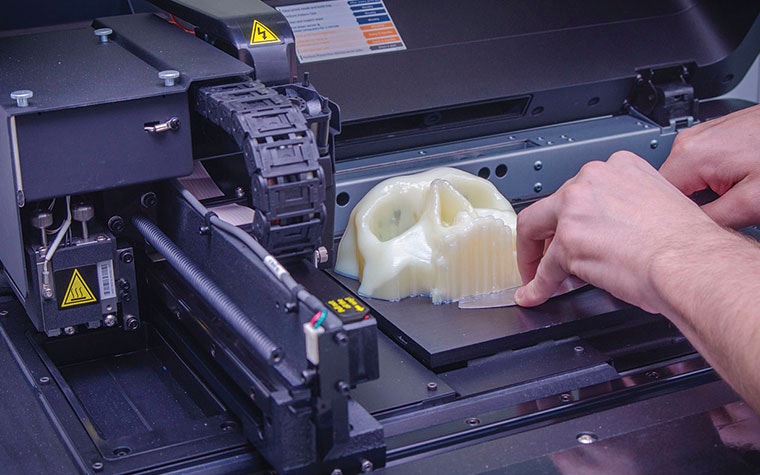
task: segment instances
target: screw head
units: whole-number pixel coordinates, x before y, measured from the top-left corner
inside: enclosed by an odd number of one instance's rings
[[[479,419],[475,417],[471,417],[466,419],[465,422],[468,426],[476,426],[480,424],[481,423],[480,419]]]
[[[170,87],[175,85],[175,80],[180,77],[179,71],[175,70],[165,70],[159,72],[158,75],[159,79],[164,80],[164,87]]]
[[[66,335],[72,335],[76,333],[76,328],[72,326],[68,326],[64,328],[63,331]]]
[[[33,91],[29,90],[17,90],[10,93],[10,97],[17,102],[17,107],[28,107],[28,100],[33,97]]]
[[[570,394],[568,393],[564,393],[560,395],[560,401],[565,403],[570,402],[573,400],[573,396]]]
[[[361,469],[362,473],[368,473],[373,471],[373,464],[371,461],[364,459],[366,460],[362,460],[361,465]]]
[[[584,347],[579,345],[574,347],[574,352],[577,353],[583,353],[585,351]]]
[[[439,385],[435,382],[428,382],[426,386],[428,391],[430,391],[432,392],[437,390],[438,386]]]
[[[539,160],[534,162],[534,170],[539,171],[542,169],[543,165],[541,161]]]
[[[577,441],[582,444],[586,445],[591,444],[597,441],[599,437],[595,434],[586,432],[588,433],[582,433],[577,435]]]
[[[109,314],[104,317],[103,323],[105,327],[113,327],[117,322],[117,317],[113,314]]]
[[[94,34],[99,38],[101,44],[102,43],[108,43],[109,41],[109,37],[113,32],[113,30],[109,28],[101,28],[94,30]]]
[[[102,471],[104,467],[104,464],[101,462],[94,462],[92,465],[92,469],[97,472]]]
[[[542,183],[538,182],[536,183],[535,183],[533,188],[534,190],[534,192],[538,193],[542,191],[543,187]]]
[[[39,383],[45,385],[50,383],[50,378],[51,377],[45,376],[39,378]]]
[[[658,148],[658,144],[659,145],[657,140],[654,139],[650,141],[650,147],[651,149],[655,149]]]
[[[243,187],[237,186],[234,191],[236,199],[237,198],[242,198],[245,196],[245,192]]]

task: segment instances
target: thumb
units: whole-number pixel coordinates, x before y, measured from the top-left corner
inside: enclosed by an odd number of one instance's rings
[[[702,210],[716,222],[721,225],[733,228],[739,228],[760,223],[760,215],[756,208],[756,204],[760,198],[757,187],[751,184],[746,181],[742,181],[715,200],[702,206]]]

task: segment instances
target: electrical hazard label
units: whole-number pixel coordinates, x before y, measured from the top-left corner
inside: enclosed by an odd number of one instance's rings
[[[255,19],[252,26],[252,30],[250,40],[250,45],[257,45],[273,43],[278,43],[281,41],[277,35],[269,28],[262,23]]]
[[[65,288],[65,291],[59,299],[59,308],[63,309],[90,304],[97,303],[98,299],[91,289],[95,287],[88,283],[88,280],[98,283],[92,274],[97,272],[94,265],[89,267],[77,268],[55,272],[56,289],[61,289]]]
[[[327,1],[301,3],[289,6],[276,7],[287,19],[295,36],[296,52],[300,62],[304,63],[395,51],[405,50],[406,46],[383,0],[329,0]]]

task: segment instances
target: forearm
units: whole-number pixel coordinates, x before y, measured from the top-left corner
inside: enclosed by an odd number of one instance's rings
[[[672,320],[705,358],[740,394],[756,410],[760,414],[760,246],[738,234],[716,226],[705,229],[694,229],[693,236],[674,237],[668,248],[653,260],[650,270],[653,285],[665,306],[661,311],[667,317]]]

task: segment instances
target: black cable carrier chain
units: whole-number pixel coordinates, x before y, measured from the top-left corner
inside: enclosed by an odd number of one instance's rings
[[[312,131],[300,107],[276,91],[257,81],[247,81],[239,83],[200,88],[197,97],[197,111],[231,135],[243,151],[247,170],[251,179],[251,203],[255,210],[252,234],[269,252],[278,257],[284,257],[311,254],[320,244],[324,218],[326,214],[324,172],[319,164],[319,151]]]

